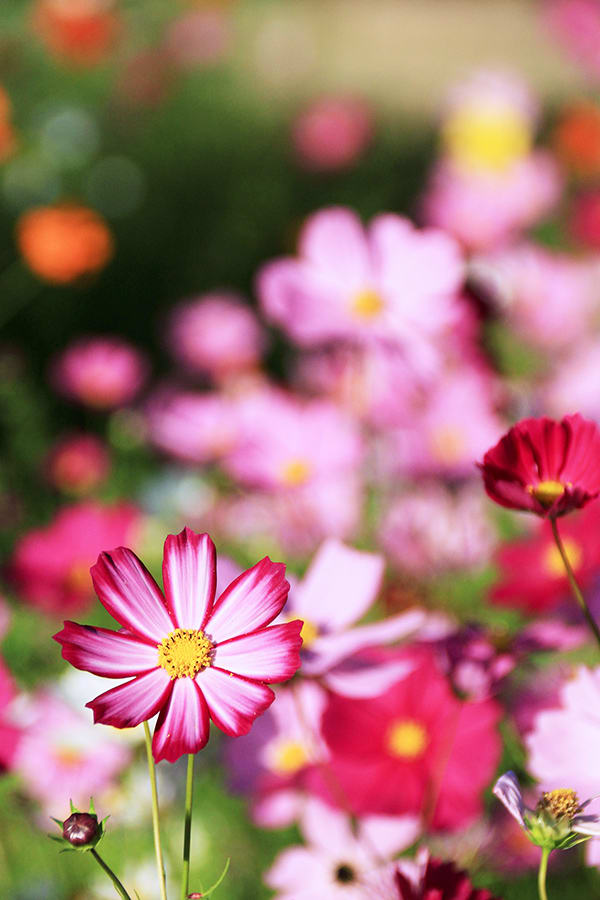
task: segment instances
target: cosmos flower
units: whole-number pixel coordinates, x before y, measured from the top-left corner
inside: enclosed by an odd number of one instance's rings
[[[31,530],[22,536],[16,544],[8,570],[22,600],[49,614],[69,614],[86,608],[94,595],[89,572],[90,567],[103,547],[129,543],[136,545],[141,534],[142,516],[139,510],[131,504],[104,505],[94,501],[86,501],[63,507],[47,526]]]
[[[371,896],[370,889],[376,890],[387,880],[383,871],[393,856],[405,849],[418,837],[419,821],[415,816],[393,817],[368,817],[361,820],[355,832],[347,815],[331,808],[316,799],[309,799],[306,805],[299,825],[308,845],[288,847],[281,852],[265,876],[266,884],[278,891],[277,900],[312,900],[317,897],[321,900],[363,900]]]
[[[513,426],[492,449],[488,450],[480,464],[487,493],[494,501],[506,507],[534,512],[543,517],[556,517],[583,506],[596,497],[600,491],[600,468],[598,461],[600,450],[600,432],[595,423],[585,420],[578,414],[565,416],[559,423],[546,417],[525,419]]]
[[[482,810],[481,791],[489,783],[500,754],[500,739],[495,730],[500,714],[498,704],[488,699],[463,703],[457,699],[438,667],[433,650],[423,648],[401,652],[414,664],[408,674],[378,696],[358,699],[332,695],[322,717],[322,731],[330,756],[330,767],[343,791],[352,813],[400,814],[430,812],[434,829],[457,829],[472,821]],[[331,799],[326,786],[314,788]]]
[[[45,471],[49,482],[59,490],[69,494],[84,495],[92,491],[107,478],[110,467],[109,455],[105,444],[94,435],[82,433],[65,436],[54,445],[45,461]]]
[[[131,401],[139,391],[147,375],[147,365],[144,356],[134,347],[120,338],[111,336],[96,336],[77,340],[66,348],[53,363],[51,378],[57,390],[65,396],[91,408],[105,410],[121,406]]]
[[[377,216],[366,230],[353,210],[340,207],[321,210],[308,219],[300,236],[298,257],[275,260],[263,267],[258,276],[258,293],[266,315],[286,330],[293,340],[306,347],[323,345],[334,339],[344,339],[359,345],[379,343],[401,347],[419,369],[429,369],[440,354],[437,344],[455,326],[462,310],[455,296],[463,280],[463,261],[457,243],[445,233],[432,229],[418,231],[408,220],[392,214]]]
[[[533,843],[545,849],[567,849],[588,838],[600,836],[600,816],[581,814],[591,801],[590,799],[580,803],[575,790],[560,788],[542,794],[534,810],[525,807],[517,777],[512,771],[508,771],[499,778],[494,787],[493,792],[526,832]]]
[[[496,900],[489,891],[473,887],[467,874],[456,867],[453,862],[444,862],[433,858],[425,851],[418,854],[415,863],[402,861],[398,866],[395,877],[396,893],[388,895],[395,900]]]
[[[373,137],[373,114],[368,104],[358,97],[340,95],[320,96],[297,115],[293,123],[291,134],[294,151],[300,165],[308,170],[331,172],[349,168],[358,161]]]
[[[209,716],[220,729],[232,736],[247,734],[255,718],[269,707],[275,695],[265,682],[285,681],[298,670],[301,621],[297,620],[267,628],[285,605],[289,586],[284,577],[285,567],[265,558],[234,580],[215,602],[216,584],[215,547],[208,534],[199,535],[186,528],[179,534],[166,537],[163,564],[164,595],[133,551],[123,547],[101,554],[90,572],[100,601],[125,630],[117,632],[69,622],[54,638],[63,645],[63,657],[77,667],[108,678],[134,678],[100,695],[86,705],[94,711],[94,721],[120,728],[133,727],[160,713],[153,739],[154,760],[176,761],[182,754],[199,752],[209,740]]]

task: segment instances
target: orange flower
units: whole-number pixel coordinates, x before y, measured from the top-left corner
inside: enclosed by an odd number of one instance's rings
[[[67,284],[87,274],[98,271],[104,267],[113,254],[113,239],[106,223],[94,210],[76,205],[56,205],[31,209],[22,215],[17,224],[17,241],[22,255],[32,271],[42,279],[58,284]]]
[[[562,160],[575,174],[583,177],[600,174],[600,107],[588,102],[583,102],[574,106],[565,112],[555,130],[554,141],[557,153]]]
[[[34,6],[32,22],[34,29],[54,56],[74,65],[94,65],[103,61],[111,51],[117,39],[121,25],[119,18],[111,8],[112,4],[96,0],[41,0]]]

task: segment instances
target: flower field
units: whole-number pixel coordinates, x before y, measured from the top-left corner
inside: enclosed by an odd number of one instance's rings
[[[15,0],[0,11],[0,617],[0,896],[20,900],[196,900],[550,900],[600,897],[600,2],[584,0],[406,2],[347,0]]]

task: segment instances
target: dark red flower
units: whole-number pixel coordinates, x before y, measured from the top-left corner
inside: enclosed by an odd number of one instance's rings
[[[395,875],[397,891],[397,900],[498,900],[488,890],[475,888],[471,883],[468,876],[464,871],[457,869],[453,862],[446,862],[426,857],[420,860],[420,869],[416,882],[412,871],[410,878],[399,868]]]
[[[564,417],[559,423],[546,417],[525,419],[515,425],[485,454],[481,468],[487,493],[496,502],[505,507],[530,511],[544,517],[557,517],[586,504],[600,494],[600,432],[596,424],[576,414]]]

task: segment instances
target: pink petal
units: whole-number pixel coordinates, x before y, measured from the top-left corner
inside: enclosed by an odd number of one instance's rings
[[[524,817],[524,806],[518,780],[514,772],[508,771],[499,778],[493,789],[493,793],[503,804],[509,812],[523,828],[526,828]]]
[[[289,586],[284,576],[286,567],[280,563],[274,563],[267,557],[234,580],[218,599],[204,629],[214,643],[220,643],[230,638],[252,632],[270,623],[279,613],[286,602]]]
[[[156,647],[124,633],[119,633],[103,628],[78,624],[70,621],[65,621],[63,630],[55,635],[54,639],[62,645],[62,656],[75,667],[104,677],[123,678],[136,675],[157,667],[158,656]]]
[[[340,633],[316,638],[310,648],[312,654],[303,664],[305,672],[312,675],[323,673],[345,658],[362,649],[396,641],[411,636],[427,622],[427,614],[421,609],[412,609],[379,622],[356,627]]]
[[[300,825],[302,833],[307,843],[318,848],[322,848],[333,856],[339,855],[342,859],[354,849],[355,841],[349,816],[338,810],[313,797],[308,797],[301,816]]]
[[[161,712],[154,733],[152,748],[155,762],[165,759],[170,762],[174,762],[185,754],[199,752],[206,744],[209,737],[209,718],[207,704],[195,680],[188,677],[175,679],[170,699]]]
[[[121,547],[109,552],[101,553],[96,564],[90,570],[95,589],[102,603],[110,614],[122,625],[132,632],[156,644],[176,627],[167,611],[162,594],[155,581],[145,567],[133,552],[126,548]]]
[[[214,600],[216,585],[216,560],[215,547],[208,534],[197,534],[187,527],[179,534],[168,536],[165,542],[163,564],[163,582],[167,606],[178,627],[185,629],[201,629],[212,607]]]
[[[248,733],[255,719],[268,708],[275,698],[273,691],[264,684],[247,680],[211,666],[203,670],[196,676],[196,680],[207,702],[211,718],[220,729],[231,736],[236,736]]]
[[[359,841],[370,847],[376,847],[380,856],[386,859],[393,857],[413,844],[419,836],[422,830],[422,825],[418,816],[414,815],[388,816],[381,815],[361,818],[358,835]]]
[[[352,210],[340,207],[333,207],[321,211],[311,216],[307,221],[300,238],[299,247],[300,255],[312,264],[334,284],[344,287],[350,291],[371,288],[372,271],[367,240],[365,230],[359,218]]]
[[[384,567],[383,556],[357,551],[334,539],[329,539],[322,544],[314,558],[303,580],[290,598],[294,612],[317,624],[321,624],[332,630],[337,630],[358,620],[373,604],[380,586]]]
[[[216,646],[213,661],[215,666],[232,672],[236,674],[261,681],[276,682],[285,681],[295,673],[300,665],[299,651],[302,644],[300,633],[303,623],[300,619],[291,622],[268,627],[246,636],[232,639]]]
[[[152,671],[105,692],[85,705],[94,712],[94,721],[120,728],[133,727],[155,715],[167,700],[172,688],[172,681],[164,668],[158,667]]]

